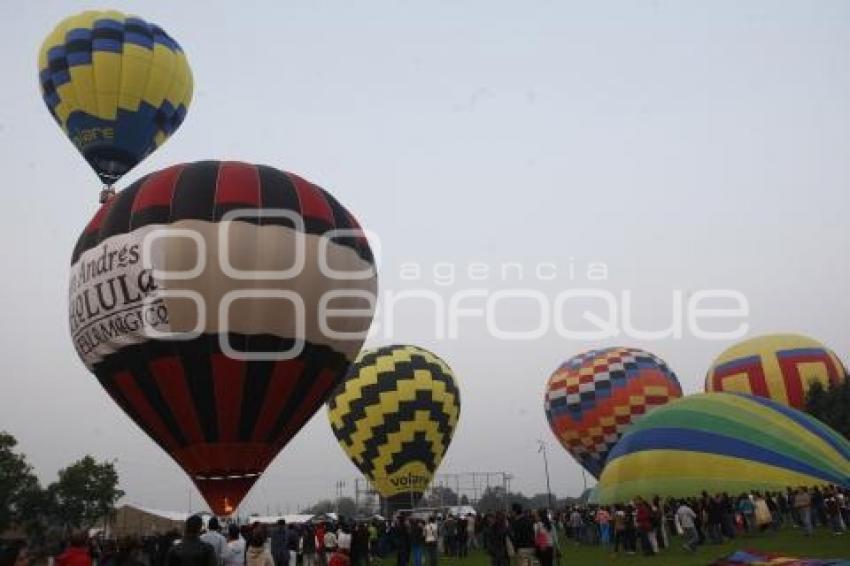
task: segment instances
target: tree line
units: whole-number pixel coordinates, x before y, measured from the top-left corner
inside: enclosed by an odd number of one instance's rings
[[[438,508],[471,505],[480,513],[486,513],[509,509],[515,502],[529,509],[549,508],[551,504],[560,508],[573,505],[579,502],[580,498],[558,498],[553,494],[550,501],[550,494],[540,493],[528,496],[520,492],[507,491],[501,486],[491,486],[484,489],[477,501],[473,501],[466,495],[457,493],[449,487],[435,486],[427,492],[416,505],[420,508]],[[352,497],[342,497],[336,500],[323,499],[303,509],[302,513],[316,515],[336,512],[345,517],[357,517],[368,516],[379,511],[377,501],[364,501],[358,505]]]
[[[806,402],[806,411],[826,424],[850,441],[850,378],[845,378],[840,384],[831,384],[827,389],[819,382],[813,383],[808,390]]]
[[[110,517],[114,512],[115,504],[125,494],[119,487],[118,474],[112,462],[99,462],[88,455],[60,470],[57,479],[46,486],[42,486],[25,456],[17,450],[17,441],[9,432],[0,431],[0,534],[12,529],[23,532],[35,544],[46,536],[46,532],[58,530],[87,529]]]

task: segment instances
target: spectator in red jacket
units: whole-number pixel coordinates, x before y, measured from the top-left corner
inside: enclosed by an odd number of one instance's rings
[[[332,553],[328,561],[328,566],[350,566],[350,559],[348,555],[348,551],[344,549],[338,548]]]
[[[326,526],[324,523],[320,523],[316,526],[315,531],[316,547],[317,555],[319,558],[319,566],[325,566],[327,563],[327,558],[325,553],[324,542],[324,537],[326,530]]]
[[[648,556],[654,554],[654,550],[650,541],[649,534],[654,528],[652,520],[652,511],[649,505],[641,498],[636,498],[636,508],[637,506],[636,518],[637,528],[642,549],[644,555]]]
[[[92,566],[92,558],[89,551],[87,535],[80,531],[72,533],[70,540],[70,545],[63,553],[56,557],[55,562],[57,566]]]

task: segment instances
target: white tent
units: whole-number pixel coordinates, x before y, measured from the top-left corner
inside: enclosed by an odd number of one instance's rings
[[[451,506],[447,507],[447,512],[452,515],[459,516],[476,515],[477,513],[472,506],[464,505],[457,506]]]
[[[248,523],[252,523],[256,522],[264,524],[274,524],[282,519],[288,524],[303,524],[309,522],[315,516],[311,514],[288,514],[286,515],[280,515],[266,516],[252,515],[247,518]]]

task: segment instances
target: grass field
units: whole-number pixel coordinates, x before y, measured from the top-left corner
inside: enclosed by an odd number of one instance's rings
[[[704,566],[737,550],[750,549],[781,553],[794,557],[819,558],[850,558],[850,532],[839,537],[824,529],[818,530],[813,537],[806,537],[799,530],[788,528],[775,533],[738,538],[733,541],[718,545],[705,544],[692,553],[681,548],[681,538],[672,537],[671,546],[654,556],[615,554],[608,549],[597,546],[576,546],[570,541],[562,544],[561,566],[607,564],[624,565],[685,566],[697,565]],[[476,552],[467,558],[463,559],[441,557],[440,563],[449,566],[489,566],[489,561],[486,555],[480,552]]]

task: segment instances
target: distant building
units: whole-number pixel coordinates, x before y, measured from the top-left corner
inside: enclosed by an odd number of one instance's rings
[[[173,530],[182,534],[185,522],[189,515],[189,513],[163,511],[127,504],[118,508],[114,517],[110,524],[109,534],[114,537],[119,537],[127,535],[140,535],[161,534]],[[211,516],[207,513],[200,513],[206,519]]]

